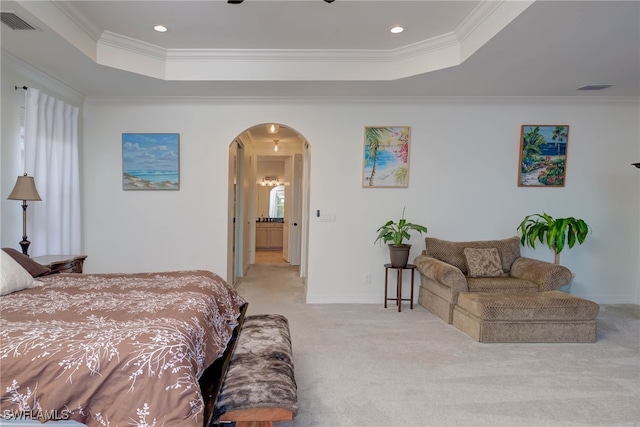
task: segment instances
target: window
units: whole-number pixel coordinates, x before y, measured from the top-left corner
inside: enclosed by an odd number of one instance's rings
[[[284,218],[284,185],[280,185],[275,187],[270,191],[269,206],[269,216],[272,218]]]

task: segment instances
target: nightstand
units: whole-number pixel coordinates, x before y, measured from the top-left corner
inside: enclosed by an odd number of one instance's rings
[[[84,260],[88,257],[85,255],[47,255],[31,258],[36,262],[50,268],[52,272],[67,273],[83,273],[83,266]]]

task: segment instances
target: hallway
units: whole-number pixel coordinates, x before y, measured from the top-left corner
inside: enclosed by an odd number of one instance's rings
[[[283,264],[290,265],[283,259],[283,253],[281,250],[277,251],[271,250],[256,250],[255,257],[255,264]]]

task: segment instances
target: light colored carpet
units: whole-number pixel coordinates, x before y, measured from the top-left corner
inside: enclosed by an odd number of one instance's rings
[[[255,264],[270,264],[274,263],[279,264],[288,264],[284,259],[282,250],[256,250],[255,255]]]
[[[422,426],[640,426],[640,305],[603,305],[598,316],[598,335],[596,344],[481,344],[416,304],[412,311],[406,302],[400,314],[394,304],[384,310],[383,305],[349,304],[308,305],[304,303],[303,286],[296,267],[264,264],[251,266],[247,275],[238,283],[238,290],[249,302],[248,314],[280,313],[289,319],[300,410],[294,422],[275,423],[282,427],[386,426],[399,427]]]

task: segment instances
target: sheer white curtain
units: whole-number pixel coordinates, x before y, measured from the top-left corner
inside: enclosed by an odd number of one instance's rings
[[[25,152],[25,172],[33,176],[42,201],[29,202],[28,215],[28,235],[31,242],[30,251],[31,256],[66,254],[80,254],[81,248],[80,188],[79,180],[78,135],[78,121],[79,109],[45,94],[36,89],[29,88],[26,95],[24,148]]]

